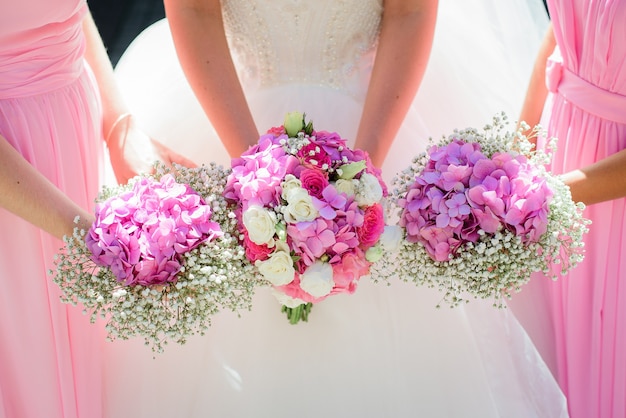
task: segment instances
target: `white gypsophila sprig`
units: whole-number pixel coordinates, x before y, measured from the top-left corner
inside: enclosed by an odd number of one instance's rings
[[[285,139],[281,139],[280,142],[285,152],[292,155],[296,155],[302,148],[310,144],[311,140],[315,140],[315,137],[311,137],[303,132],[298,132],[297,136],[293,137],[289,137]]]
[[[430,146],[444,146],[455,140],[479,143],[484,154],[490,158],[497,152],[526,155],[553,192],[549,205],[547,229],[536,242],[527,242],[509,230],[503,229],[491,235],[481,232],[478,241],[464,243],[447,261],[435,261],[428,253],[422,243],[404,240],[397,254],[384,257],[376,266],[376,275],[387,280],[393,277],[438,289],[443,293],[442,301],[452,306],[467,302],[472,298],[492,299],[496,307],[504,307],[504,298],[509,297],[527,283],[532,273],[541,272],[551,279],[555,279],[582,261],[584,253],[583,236],[590,222],[582,216],[584,204],[572,202],[570,190],[559,178],[544,168],[551,160],[557,139],[550,139],[545,150],[535,150],[529,139],[542,134],[541,126],[537,126],[530,130],[528,125],[522,122],[517,130],[507,130],[507,118],[505,114],[495,115],[491,124],[485,126],[482,131],[472,128],[456,130],[450,135],[437,141],[430,139]],[[403,209],[400,204],[418,174],[422,173],[429,161],[429,153],[425,151],[414,158],[411,165],[395,177],[389,199],[393,214],[400,219]],[[528,136],[521,134],[528,131]]]
[[[63,293],[61,301],[73,304],[81,304],[93,323],[100,317],[104,318],[109,340],[126,339],[139,336],[158,353],[170,342],[185,343],[188,337],[195,334],[204,334],[210,324],[213,315],[224,309],[234,311],[249,310],[256,280],[254,268],[248,261],[238,239],[237,219],[222,195],[229,171],[213,164],[191,169],[176,165],[172,169],[157,164],[154,177],[159,178],[168,173],[173,174],[178,182],[187,184],[212,205],[212,221],[218,222],[224,234],[214,240],[206,241],[184,255],[181,268],[175,283],[158,286],[126,286],[117,281],[110,269],[96,266],[85,243],[85,231],[75,228],[73,236],[64,238],[65,247],[55,258],[53,281],[59,285]],[[98,199],[102,200],[129,189],[128,185],[105,188]]]

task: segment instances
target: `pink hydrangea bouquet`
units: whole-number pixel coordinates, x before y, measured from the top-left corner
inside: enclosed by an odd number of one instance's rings
[[[293,112],[286,116],[284,125],[271,129],[259,138],[258,143],[234,161],[224,195],[234,204],[241,223],[241,238],[248,258],[271,285],[291,323],[306,321],[312,305],[334,294],[354,292],[360,278],[369,274],[371,264],[382,255],[377,244],[385,226],[382,202],[387,192],[379,170],[373,167],[366,152],[349,148],[345,140],[336,133],[314,130],[311,123],[307,124],[303,113]]]
[[[506,115],[494,117],[493,123],[481,132],[475,129],[458,130],[448,137],[432,144],[428,150],[414,159],[412,166],[396,178],[393,198],[405,238],[397,257],[388,260],[403,279],[439,288],[445,292],[444,300],[453,305],[466,300],[465,293],[482,298],[494,297],[498,306],[502,306],[502,296],[508,296],[529,280],[531,273],[541,271],[556,279],[559,270],[565,272],[583,259],[582,235],[586,232],[588,222],[582,216],[583,206],[572,201],[568,187],[544,168],[551,158],[548,153],[534,151],[530,142],[521,132],[526,126],[516,131],[506,131]]]
[[[53,280],[62,288],[64,302],[80,303],[91,313],[93,322],[99,315],[107,319],[106,326],[110,339],[141,335],[158,352],[169,339],[183,344],[188,335],[205,332],[212,314],[225,307],[236,310],[249,308],[253,285],[253,267],[245,257],[245,252],[238,240],[237,221],[222,195],[228,172],[212,164],[192,169],[181,167],[170,169],[158,165],[156,175],[137,177],[126,185],[115,188],[104,188],[96,207],[96,220],[88,231],[76,229],[72,237],[66,237],[64,250],[57,256]]]

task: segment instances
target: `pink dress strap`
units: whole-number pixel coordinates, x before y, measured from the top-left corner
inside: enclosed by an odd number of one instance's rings
[[[599,87],[585,80],[565,67],[558,51],[548,59],[546,70],[546,84],[550,92],[561,95],[568,101],[587,112],[601,118],[622,124],[626,124],[626,96],[609,91]]]

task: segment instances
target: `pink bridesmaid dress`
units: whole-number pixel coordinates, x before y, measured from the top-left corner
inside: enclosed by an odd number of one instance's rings
[[[519,315],[522,323],[536,340],[537,347],[546,347],[544,357],[552,364],[557,378],[567,397],[572,418],[611,418],[626,417],[626,281],[626,198],[621,198],[587,207],[584,215],[593,221],[585,240],[586,257],[583,263],[554,283],[539,277],[532,282],[527,295],[519,294],[526,302],[525,311],[541,309],[542,301],[547,302],[549,320],[538,314],[529,324]],[[626,148],[626,0],[548,0],[558,48],[548,61],[546,81],[550,92],[541,123],[551,137],[558,137],[558,147],[553,164],[554,171],[560,173],[583,167]],[[553,328],[537,335],[532,330],[551,323]]]
[[[34,166],[80,205],[91,208],[99,186],[99,175],[101,160],[101,114],[99,98],[94,82],[83,61],[85,46],[81,23],[88,9],[84,0],[0,0],[0,134]],[[100,326],[91,324],[80,308],[69,306],[60,302],[58,289],[47,272],[53,266],[53,257],[63,243],[0,208],[0,341],[0,417],[13,418],[96,418],[101,416],[101,365],[100,346],[105,336]]]

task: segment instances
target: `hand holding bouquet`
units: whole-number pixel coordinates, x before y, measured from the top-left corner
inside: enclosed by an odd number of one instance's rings
[[[183,344],[188,335],[205,332],[212,315],[222,308],[236,310],[249,308],[253,288],[252,269],[237,238],[237,221],[229,210],[222,194],[227,172],[214,165],[191,169],[177,167],[173,170],[160,166],[154,176],[135,177],[128,185],[107,189],[101,194],[96,210],[96,220],[88,232],[76,228],[73,237],[66,237],[66,249],[58,255],[53,279],[64,293],[63,300],[69,303],[82,303],[95,321],[98,316],[107,318],[106,328],[111,339],[141,335],[159,352],[170,339]]]
[[[398,210],[399,224],[405,231],[405,240],[392,268],[404,279],[410,278],[419,284],[437,287],[445,292],[444,300],[453,305],[465,300],[465,292],[481,298],[493,297],[501,307],[501,296],[508,296],[529,280],[531,273],[540,271],[556,279],[555,265],[564,273],[583,259],[582,237],[588,223],[582,216],[583,204],[575,204],[566,185],[544,168],[551,156],[543,152],[532,151],[532,144],[519,132],[504,131],[504,118],[495,117],[493,125],[480,132],[474,129],[456,131],[450,136],[431,146],[427,153],[418,156],[411,167],[397,179],[393,199]]]
[[[261,275],[271,284],[291,323],[306,320],[311,306],[334,294],[354,292],[361,277],[368,275],[371,263],[381,257],[377,244],[385,226],[382,201],[387,191],[378,169],[374,168],[365,152],[348,148],[345,140],[335,133],[314,130],[311,123],[306,124],[303,114],[296,112],[287,115],[283,126],[273,128],[259,139],[258,143],[234,161],[224,195],[235,205],[242,226],[241,235],[247,258],[255,264]]]

